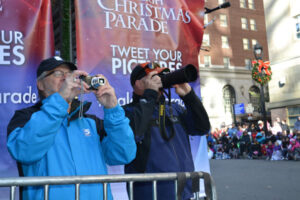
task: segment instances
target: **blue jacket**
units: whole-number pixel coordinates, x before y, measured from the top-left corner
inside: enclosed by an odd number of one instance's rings
[[[7,146],[10,153],[14,159],[18,161],[22,168],[20,175],[29,176],[66,176],[89,175],[102,175],[107,174],[106,164],[113,165],[126,164],[135,158],[136,150],[136,146],[133,134],[129,124],[129,120],[125,116],[124,111],[119,105],[114,108],[108,109],[104,109],[104,118],[103,122],[104,130],[101,126],[102,121],[92,115],[84,114],[84,118],[79,118],[79,108],[77,105],[73,106],[70,114],[67,112],[69,105],[57,92],[42,101],[42,103],[33,106],[16,112],[8,127],[8,137]],[[75,199],[75,185],[58,185],[49,187],[49,199],[57,200],[58,199]],[[101,184],[82,184],[80,187],[80,199],[87,200],[101,199],[103,196],[103,189]],[[34,200],[38,200],[43,199],[43,187],[26,187],[23,191],[23,199]],[[113,199],[109,188],[108,195],[108,199]],[[85,104],[85,112],[89,108],[89,104]]]
[[[132,103],[124,106],[126,115],[130,120],[130,124],[134,132],[138,150],[135,160],[129,164],[125,166],[125,173],[150,173],[173,172],[194,172],[194,166],[189,141],[189,135],[204,135],[209,131],[210,125],[208,116],[202,104],[193,91],[182,98],[185,104],[186,109],[179,105],[174,103],[164,105],[165,117],[159,117],[159,113],[160,107],[157,101],[158,93],[153,90],[146,89],[142,97],[134,94]],[[174,181],[163,181],[157,183],[157,200],[175,200],[175,190]],[[136,182],[134,185],[134,199],[152,200],[152,183]],[[186,200],[192,198],[191,183],[189,180],[182,194],[182,199]],[[161,99],[163,104],[165,99]]]

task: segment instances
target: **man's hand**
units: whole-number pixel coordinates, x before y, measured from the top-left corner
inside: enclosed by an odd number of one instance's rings
[[[99,74],[95,76],[97,76],[105,79],[105,84],[101,86],[99,86],[97,90],[93,90],[97,99],[101,105],[102,105],[106,108],[112,108],[116,106],[117,104],[117,97],[116,97],[114,88],[110,85],[108,81],[103,75]]]
[[[161,78],[158,76],[156,71],[153,71],[151,72],[146,76],[141,79],[144,84],[145,89],[151,89],[156,91],[159,92],[159,89],[163,87],[162,86]]]
[[[184,84],[177,84],[172,86],[175,88],[175,92],[180,96],[182,97],[188,94],[191,90],[191,86],[187,83],[182,83]]]
[[[62,85],[58,92],[67,102],[71,102],[74,98],[76,96],[79,94],[82,86],[80,85],[83,84],[83,91],[84,93],[88,93],[89,91],[88,89],[89,87],[85,82],[80,80],[78,77],[81,75],[87,76],[89,74],[86,72],[78,70],[74,70],[71,74],[67,76],[62,84]]]

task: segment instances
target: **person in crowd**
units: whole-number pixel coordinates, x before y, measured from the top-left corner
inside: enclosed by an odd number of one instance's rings
[[[240,145],[239,144],[240,148],[240,156],[246,157],[245,156],[246,154],[250,154],[249,153],[251,142],[251,140],[249,135],[247,131],[245,131],[244,130],[243,135],[240,139],[239,143]]]
[[[255,138],[251,144],[250,149],[249,155],[249,159],[256,159],[260,158],[262,154],[261,151],[261,146],[259,142],[258,142],[256,138]]]
[[[88,76],[86,72],[77,70],[77,67],[72,63],[64,61],[59,57],[53,57],[43,60],[37,68],[37,86],[40,98],[39,102],[32,106],[21,110],[17,110],[9,123],[7,130],[8,135],[7,142],[8,149],[13,158],[18,162],[20,176],[64,176],[87,175],[102,175],[107,174],[106,164],[113,165],[127,164],[135,158],[136,152],[136,146],[133,133],[129,125],[129,120],[125,115],[124,110],[117,104],[117,100],[114,89],[103,75],[96,75],[105,80],[105,84],[99,87],[95,90],[89,90],[89,85],[79,79],[80,76]],[[87,102],[81,102],[75,97],[80,93],[87,93],[93,92],[99,103],[103,106],[104,112],[104,120],[101,120],[94,115],[86,114],[91,104]],[[75,199],[75,185],[49,185],[49,199],[53,200],[62,199]],[[80,186],[80,199],[102,199],[103,195],[103,188],[102,184],[89,184]],[[30,186],[23,189],[23,200],[39,200],[44,198],[44,188],[41,186]],[[112,199],[110,188],[108,186],[108,199]]]
[[[290,129],[287,123],[286,124],[286,120],[282,120],[281,123],[282,132],[284,135],[288,135],[290,133]]]
[[[213,152],[211,153],[213,154],[211,158],[215,158],[214,157],[216,151],[215,147],[215,143],[212,143],[210,140],[208,143],[208,147],[210,151],[209,153]]]
[[[243,127],[244,126],[238,126],[237,136],[238,140],[242,135],[245,130]]]
[[[135,160],[125,166],[125,173],[146,173],[169,172],[190,172],[194,171],[194,166],[190,148],[188,134],[195,135],[205,135],[210,129],[210,122],[206,111],[202,103],[188,83],[178,84],[174,85],[175,91],[184,102],[185,108],[176,103],[170,102],[170,91],[169,94],[169,101],[166,101],[165,95],[168,91],[164,91],[161,78],[158,74],[167,73],[168,68],[161,68],[158,64],[152,63],[144,63],[136,66],[133,70],[130,77],[131,84],[133,88],[133,102],[124,106],[126,115],[130,120],[130,124],[134,132],[137,145],[137,156]],[[175,199],[174,192],[175,187],[173,181],[157,182],[157,194],[158,200],[171,200]],[[153,199],[152,194],[152,183],[145,183],[135,182],[133,190],[134,199],[140,199],[147,200]],[[181,199],[188,199],[192,198],[191,183],[189,180],[182,193]]]
[[[216,127],[212,133],[212,135],[214,139],[218,139],[220,135],[220,130],[217,128]]]
[[[276,136],[276,142],[280,143],[278,144],[281,145],[283,136],[284,135],[280,132],[278,132]]]
[[[277,139],[276,135],[277,136],[277,134],[275,135],[272,135],[274,134],[270,131],[268,131],[266,135],[266,142],[267,144],[270,139],[273,144],[274,144]]]
[[[300,134],[298,134],[300,133],[296,134],[296,138],[295,138],[300,144]]]
[[[271,128],[272,134],[276,136],[278,132],[282,133],[281,123],[277,122],[279,121],[274,121],[273,126]]]
[[[276,117],[275,121],[281,126],[282,124],[280,117]]]
[[[239,152],[238,143],[238,139],[236,135],[234,135],[232,139],[229,142],[229,152],[230,158],[234,158],[235,159],[239,158]]]
[[[211,133],[207,133],[206,136],[207,142],[211,142],[212,144],[215,143],[215,139],[213,137]]]
[[[289,138],[290,137],[284,136],[282,138],[282,142],[281,146],[282,156],[284,160],[288,160],[288,147],[290,143]]]
[[[259,142],[261,144],[265,143],[265,137],[263,132],[258,132],[256,135],[255,140],[256,138],[257,142]]]
[[[221,137],[220,140],[222,145],[223,151],[223,159],[228,159],[229,157],[229,138],[232,139],[228,136],[227,136],[226,132],[223,132]]]
[[[288,155],[289,159],[294,160],[299,160],[300,158],[300,144],[296,139],[292,138],[291,140],[290,138],[290,145],[288,147]]]
[[[294,124],[294,129],[296,133],[300,133],[300,117],[299,115],[295,123]]]
[[[266,160],[270,160],[272,157],[274,146],[273,142],[271,141],[273,140],[268,140],[268,142],[266,148],[267,157]]]
[[[208,159],[213,159],[214,155],[214,150],[210,147],[208,145],[207,149],[208,155]]]
[[[273,148],[273,152],[272,155],[271,160],[282,160],[282,155],[281,146],[278,141],[278,139],[274,144]]]
[[[296,132],[297,132],[294,128],[294,130],[289,133],[291,134],[288,134],[288,137],[291,139],[296,137]]]
[[[215,159],[220,160],[218,159],[223,159],[224,149],[221,141],[219,140],[218,140],[215,146],[216,151],[215,152]]]
[[[256,130],[260,132],[260,131],[264,131],[264,125],[263,121],[259,120],[257,123],[257,127]]]
[[[257,132],[258,128],[256,127],[254,123],[251,123],[251,125],[248,127],[247,132],[251,132],[252,133],[252,132]],[[260,122],[260,121],[259,121]],[[259,123],[260,124],[260,123]]]
[[[233,122],[229,127],[228,131],[228,135],[232,138],[233,136],[237,134],[238,130]]]

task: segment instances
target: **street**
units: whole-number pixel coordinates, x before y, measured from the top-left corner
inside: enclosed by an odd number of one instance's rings
[[[233,160],[210,160],[211,174],[215,182],[218,200],[291,200],[300,200],[300,162],[292,161],[275,161],[257,160],[239,159]]]

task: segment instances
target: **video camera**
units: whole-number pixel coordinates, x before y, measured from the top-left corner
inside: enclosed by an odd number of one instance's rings
[[[80,79],[87,83],[90,87],[89,89],[92,89],[97,90],[98,88],[99,87],[105,84],[105,79],[97,76],[88,76],[90,75],[86,76],[82,75],[78,77],[80,78],[78,79]]]

